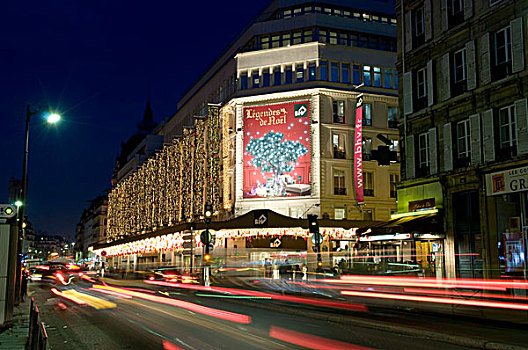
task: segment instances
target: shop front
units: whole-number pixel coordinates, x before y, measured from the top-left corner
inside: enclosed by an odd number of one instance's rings
[[[527,278],[526,253],[527,249],[528,211],[528,166],[524,166],[486,174],[486,193],[489,218],[488,220],[490,235],[496,243],[497,249],[497,265],[501,278]]]

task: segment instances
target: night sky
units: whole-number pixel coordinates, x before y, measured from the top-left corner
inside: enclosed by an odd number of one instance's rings
[[[150,87],[154,120],[158,122],[174,113],[181,96],[250,20],[268,4],[268,0],[192,1],[73,1],[69,0],[31,1],[4,1],[0,6],[2,17],[0,43],[0,107],[0,203],[7,203],[9,180],[13,175],[21,179],[25,124],[25,112],[27,103],[34,109],[45,104],[57,108],[63,116],[61,123],[50,127],[38,115],[31,118],[30,131],[27,214],[35,229],[73,238],[76,225],[88,201],[109,188],[112,171],[121,143],[133,134],[142,118]]]

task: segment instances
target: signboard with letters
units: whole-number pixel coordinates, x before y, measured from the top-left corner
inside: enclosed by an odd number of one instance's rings
[[[490,174],[486,174],[486,191],[487,195],[498,195],[528,191],[528,166],[524,167],[506,170]]]
[[[354,176],[354,185],[357,204],[360,205],[364,204],[363,164],[363,157],[362,159],[363,152],[362,148],[363,142],[362,132],[363,110],[363,94],[361,94],[357,97],[356,104],[356,116],[354,146],[354,162],[353,166]]]
[[[243,108],[243,198],[268,198],[306,196],[311,194],[311,142],[310,101],[301,101],[250,107]]]

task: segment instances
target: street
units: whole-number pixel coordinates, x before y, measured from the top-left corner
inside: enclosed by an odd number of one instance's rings
[[[29,292],[39,306],[42,320],[46,324],[50,349],[300,349],[304,348],[323,349],[406,349],[411,345],[415,349],[463,349],[467,347],[433,340],[346,323],[327,321],[309,310],[300,313],[296,306],[281,304],[262,298],[244,298],[234,295],[175,289],[157,291],[139,281],[112,281],[107,285],[82,282],[60,288],[38,283],[30,283]],[[366,314],[362,318],[372,317],[373,322],[381,316]],[[331,309],[321,309],[323,313],[333,314]],[[525,332],[516,331],[519,337],[526,336]],[[388,318],[397,316],[384,315]]]

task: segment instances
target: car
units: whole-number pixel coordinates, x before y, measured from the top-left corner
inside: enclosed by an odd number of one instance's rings
[[[162,281],[180,283],[198,283],[198,277],[190,274],[189,272],[177,267],[165,267],[151,270],[147,273],[145,277],[147,281]]]

